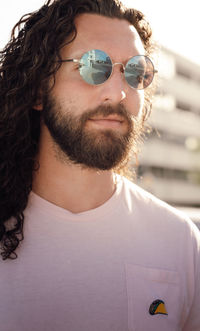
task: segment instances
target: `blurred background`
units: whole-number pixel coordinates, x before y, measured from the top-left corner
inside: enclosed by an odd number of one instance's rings
[[[153,30],[154,37],[160,47],[156,67],[159,73],[159,83],[154,102],[152,114],[149,123],[152,127],[152,131],[142,148],[139,160],[138,177],[137,182],[141,186],[163,200],[182,209],[200,226],[200,49],[199,36],[200,28],[199,11],[200,3],[195,0],[181,2],[177,0],[169,0],[165,2],[154,0],[122,0],[126,5],[142,11],[146,16]],[[44,4],[43,0],[7,0],[2,2],[0,13],[0,49],[5,45],[9,38],[11,29],[23,14],[36,10]]]
[[[152,131],[142,148],[142,153],[140,154],[138,174],[138,184],[158,197],[186,212],[195,221],[200,229],[200,44],[198,40],[200,29],[199,10],[200,4],[194,0],[182,2],[175,0],[169,0],[165,3],[154,0],[148,2],[145,0],[124,0],[123,2],[128,6],[141,10],[146,16],[153,30],[154,37],[160,47],[157,67],[159,75],[158,86],[153,106],[152,114],[149,123],[152,127]]]

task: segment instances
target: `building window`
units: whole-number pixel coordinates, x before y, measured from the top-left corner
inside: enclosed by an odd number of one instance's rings
[[[191,111],[191,106],[190,105],[183,102],[179,100],[176,100],[176,108],[183,111]]]
[[[187,79],[191,79],[191,73],[184,70],[186,69],[178,66],[176,68],[176,74],[183,77]]]

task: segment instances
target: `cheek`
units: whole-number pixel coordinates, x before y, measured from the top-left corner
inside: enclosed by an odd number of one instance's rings
[[[51,93],[52,96],[56,102],[57,105],[61,108],[63,113],[69,112],[73,114],[78,116],[82,114],[85,110],[89,109],[91,105],[91,103],[90,99],[91,93],[87,93],[84,88],[83,88],[77,84],[70,83],[66,83],[64,84],[56,84]]]
[[[59,77],[60,79],[57,78],[56,83],[52,91],[52,94],[55,99],[57,99],[62,106],[66,108],[67,107],[71,108],[76,109],[76,113],[82,113],[83,110],[91,108],[96,106],[94,102],[95,98],[95,89],[94,87],[89,85],[82,80],[80,76],[76,79],[68,79]]]
[[[129,102],[128,100],[127,106],[131,114],[132,115],[136,117],[141,116],[143,111],[144,103],[144,90],[135,90],[131,98],[129,98]]]

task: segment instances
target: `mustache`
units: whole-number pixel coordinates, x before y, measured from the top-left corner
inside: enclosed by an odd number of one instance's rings
[[[132,123],[133,118],[129,113],[125,107],[124,105],[120,104],[119,105],[113,106],[108,105],[104,106],[104,105],[99,106],[96,108],[95,109],[86,111],[83,115],[82,113],[81,120],[82,124],[86,123],[86,121],[96,116],[103,116],[105,117],[109,115],[117,115],[121,117],[130,124],[131,123]]]

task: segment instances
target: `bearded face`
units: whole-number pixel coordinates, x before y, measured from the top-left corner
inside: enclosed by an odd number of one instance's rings
[[[71,109],[65,110],[62,107],[56,100],[48,95],[45,99],[43,113],[43,120],[60,152],[66,156],[66,159],[74,164],[78,164],[84,167],[102,170],[109,170],[118,166],[128,158],[131,147],[137,136],[136,119],[128,113],[124,106],[120,104],[115,107],[107,106],[103,106],[90,110],[86,110],[83,114],[75,116]],[[118,119],[121,129],[115,129],[115,127],[103,127],[97,128],[94,126],[89,125],[90,121],[98,119],[104,120],[108,120],[113,118]]]

